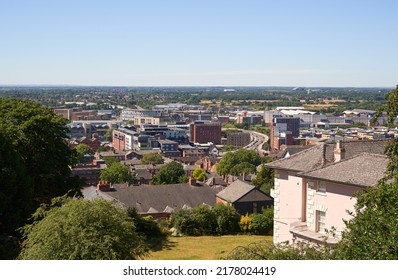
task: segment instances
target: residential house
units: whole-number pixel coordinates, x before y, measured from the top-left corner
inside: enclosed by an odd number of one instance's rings
[[[260,213],[263,208],[269,208],[273,207],[273,199],[269,196],[254,186],[240,180],[237,180],[217,194],[216,203],[225,203],[223,204],[231,203],[234,208],[242,215]]]
[[[194,180],[190,179],[190,183],[181,184],[153,185],[129,186],[125,184],[114,184],[110,189],[105,192],[97,191],[102,196],[106,196],[108,200],[118,203],[127,208],[135,208],[139,214],[144,216],[149,215],[153,216],[155,218],[165,218],[170,216],[175,211],[179,209],[189,209],[199,205],[207,205],[211,207],[215,205],[216,201],[216,195],[222,188],[212,188],[202,183],[198,183]],[[87,189],[82,193],[93,195],[93,192]]]
[[[338,241],[345,226],[343,221],[351,218],[346,211],[353,211],[356,202],[355,193],[375,184],[383,176],[387,165],[387,157],[383,155],[387,140],[375,140],[371,141],[350,141],[344,142],[338,141],[326,142],[279,160],[266,164],[275,170],[275,187],[270,191],[274,199],[274,243],[288,242],[292,244],[300,240],[310,241],[315,243],[326,242],[331,245]],[[335,237],[325,235],[326,231],[335,228]]]

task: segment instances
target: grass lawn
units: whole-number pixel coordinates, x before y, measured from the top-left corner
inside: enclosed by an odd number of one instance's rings
[[[265,241],[272,242],[272,236],[239,235],[229,236],[210,236],[188,237],[169,237],[169,242],[161,251],[150,252],[150,255],[144,258],[146,260],[218,260],[227,256],[235,247],[249,245],[247,244]]]

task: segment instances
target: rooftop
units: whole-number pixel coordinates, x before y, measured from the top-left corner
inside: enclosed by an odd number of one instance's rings
[[[297,175],[304,177],[324,180],[364,187],[375,185],[379,180],[385,176],[385,172],[387,168],[388,160],[387,156],[367,153],[363,153],[342,161],[334,163],[328,166],[312,171],[300,173]]]

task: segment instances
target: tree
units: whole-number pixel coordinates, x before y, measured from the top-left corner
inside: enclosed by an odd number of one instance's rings
[[[230,169],[230,174],[236,176],[248,174],[252,174],[256,172],[256,166],[250,163],[246,162],[243,162],[236,165]]]
[[[74,161],[73,153],[69,147],[66,138],[67,128],[66,126],[67,120],[56,114],[50,109],[28,100],[16,99],[0,99],[0,129],[3,133],[3,136],[9,140],[9,144],[19,156],[21,163],[25,168],[27,176],[32,179],[33,187],[33,195],[35,199],[41,200],[65,194],[70,190],[73,190],[74,194],[80,194],[80,185],[70,176],[71,172],[70,167]]]
[[[224,175],[231,174],[231,169],[235,167],[237,165],[241,163],[248,163],[252,165],[257,166],[262,163],[261,162],[261,157],[257,155],[255,151],[252,150],[240,149],[235,152],[227,152],[223,157],[217,166],[217,172],[220,174]],[[236,172],[236,169],[233,171]]]
[[[84,156],[87,155],[93,155],[94,153],[92,149],[92,148],[85,144],[81,143],[74,148],[74,149],[76,152],[77,161],[81,163],[84,162],[85,162]]]
[[[192,175],[196,180],[201,181],[205,181],[207,177],[206,174],[206,173],[203,169],[199,168],[197,168],[193,171]]]
[[[26,170],[19,156],[15,151],[8,140],[3,135],[0,129],[0,179],[1,177],[0,188],[0,259],[15,259],[19,253],[19,248],[18,239],[13,237],[19,234],[15,230],[22,226],[33,212],[35,208],[33,198],[33,186],[32,181],[27,175]]]
[[[112,138],[113,130],[112,128],[109,128],[106,132],[104,136],[104,139],[107,141],[112,142]]]
[[[260,169],[256,176],[257,177],[252,180],[252,184],[258,188],[262,191],[268,194],[270,194],[270,190],[273,188],[274,184],[274,170],[267,167],[263,164]]]
[[[127,182],[128,184],[132,184],[134,183],[136,179],[135,174],[131,172],[128,166],[126,166],[119,162],[115,162],[106,168],[102,170],[101,169],[100,179],[106,181],[107,181],[113,184],[118,184]]]
[[[23,244],[23,248],[19,258],[25,260],[31,259],[36,260],[114,260],[135,259],[140,257],[144,253],[142,249],[143,243],[142,239],[137,235],[133,221],[122,208],[117,207],[102,199],[88,200],[70,198],[63,201],[62,206],[54,207],[46,211],[41,208],[37,210],[36,217],[43,217],[41,220],[37,221],[23,229],[26,239]]]
[[[148,153],[150,154],[145,154],[141,160],[141,163],[144,164],[163,164],[164,162],[164,160],[161,154],[157,153]]]
[[[120,161],[115,158],[117,157],[107,157],[105,158],[104,159],[105,163],[107,167],[110,167],[112,164],[117,163]]]
[[[153,177],[152,182],[153,185],[166,184],[177,184],[181,182],[181,177],[185,176],[185,172],[182,165],[180,163],[173,161],[162,167],[157,174]]]

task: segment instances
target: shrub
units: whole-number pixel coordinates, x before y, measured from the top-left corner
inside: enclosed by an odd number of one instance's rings
[[[215,233],[223,235],[226,234],[236,233],[240,231],[239,225],[240,219],[240,215],[233,206],[229,204],[227,205],[226,205],[222,203],[216,203],[212,210],[214,214],[216,221],[216,226]]]
[[[244,233],[250,233],[252,230],[252,218],[247,213],[245,216],[241,216],[240,223],[239,222],[240,228]]]
[[[271,208],[267,208],[269,209],[264,209],[262,213],[256,214],[252,216],[252,219],[253,233],[259,235],[272,235],[273,231],[273,209]]]

